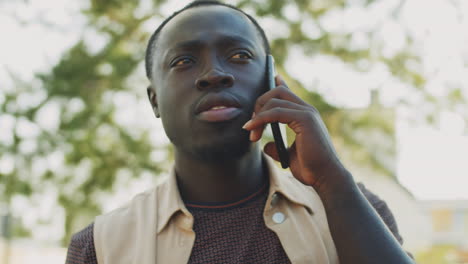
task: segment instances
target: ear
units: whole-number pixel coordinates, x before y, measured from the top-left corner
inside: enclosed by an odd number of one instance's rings
[[[157,96],[155,90],[151,85],[147,87],[147,92],[148,98],[152,107],[154,113],[157,118],[161,117],[160,116],[159,110],[157,102]]]

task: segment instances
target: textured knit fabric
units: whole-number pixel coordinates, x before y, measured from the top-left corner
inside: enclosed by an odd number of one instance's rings
[[[74,235],[71,240],[68,250],[66,264],[98,264],[95,251],[93,235],[93,224],[90,225]],[[358,184],[359,187],[368,200],[381,217],[386,224],[401,244],[403,241],[398,231],[397,225],[393,216],[393,215],[385,202],[365,188],[363,184]],[[204,220],[199,220],[195,222],[194,227],[196,229],[203,224],[200,222]],[[253,203],[262,201],[264,205],[264,197],[260,197],[251,202]],[[251,261],[239,262],[229,260],[228,263],[248,263]],[[193,256],[195,256],[195,251],[199,251],[200,249],[194,248],[193,252]],[[276,262],[261,261],[258,263],[274,263]],[[197,214],[197,210],[193,210],[193,213]],[[204,235],[200,233],[200,239]],[[261,254],[260,252],[256,252],[257,254]],[[207,237],[205,233],[205,239]],[[195,247],[199,247],[196,244]],[[275,263],[281,263],[280,261]]]
[[[93,235],[93,223],[74,235],[71,240],[71,242],[69,246],[66,260],[66,264],[98,264],[95,251]]]
[[[187,209],[191,212],[194,217],[194,229],[196,237],[189,263],[290,263],[290,262],[276,234],[271,230],[267,228],[263,220],[263,211],[268,192],[265,185],[263,188],[252,195],[236,203],[217,205],[197,205],[187,204]]]

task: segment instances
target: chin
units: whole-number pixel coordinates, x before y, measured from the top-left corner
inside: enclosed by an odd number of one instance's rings
[[[243,137],[236,139],[232,138],[225,140],[221,142],[212,142],[208,144],[199,145],[193,148],[190,152],[195,158],[201,160],[199,161],[214,163],[219,163],[230,160],[234,160],[242,158],[244,156],[251,150],[252,144],[247,137]]]

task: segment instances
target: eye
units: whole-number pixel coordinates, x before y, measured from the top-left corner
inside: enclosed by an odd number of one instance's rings
[[[178,58],[172,61],[170,65],[170,67],[175,67],[188,65],[195,62],[194,61],[194,60],[188,57],[181,57],[183,58]]]
[[[251,59],[252,57],[253,56],[249,53],[245,51],[239,51],[237,52],[230,57],[232,59],[238,60],[242,60]]]

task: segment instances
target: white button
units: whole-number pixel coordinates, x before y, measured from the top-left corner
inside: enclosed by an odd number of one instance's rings
[[[272,218],[273,222],[275,222],[276,224],[280,224],[285,221],[285,216],[284,214],[280,212],[276,212],[273,216]]]

